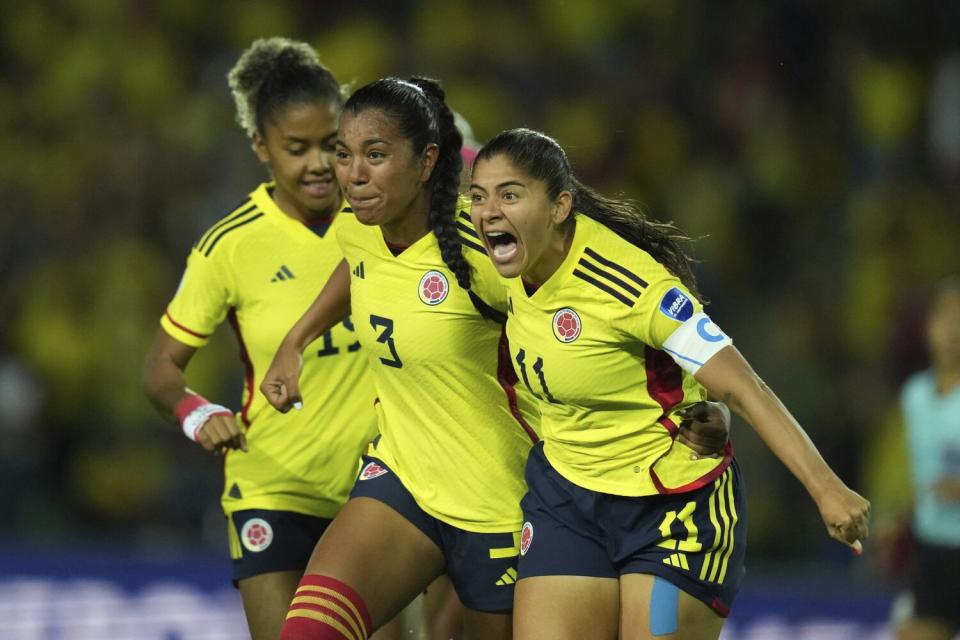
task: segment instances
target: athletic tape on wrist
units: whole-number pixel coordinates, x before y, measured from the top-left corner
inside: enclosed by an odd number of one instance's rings
[[[174,412],[181,424],[185,436],[196,443],[198,432],[211,417],[219,415],[233,417],[233,412],[224,406],[212,403],[199,395],[191,394],[179,402]]]

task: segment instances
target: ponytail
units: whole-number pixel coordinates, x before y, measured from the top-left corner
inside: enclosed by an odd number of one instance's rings
[[[692,270],[693,259],[682,250],[684,245],[691,243],[691,239],[672,223],[661,223],[648,219],[634,202],[614,199],[603,196],[571,176],[573,199],[573,211],[587,216],[599,222],[633,244],[643,249],[681,281],[692,294],[703,303],[707,302],[698,289],[695,276]]]
[[[438,145],[438,158],[427,184],[431,192],[428,226],[437,238],[443,260],[454,274],[459,285],[468,291],[470,287],[470,266],[462,254],[460,238],[455,220],[462,161],[460,154],[462,137],[454,122],[454,115],[445,102],[445,94],[437,81],[421,77],[414,77],[407,81],[396,78],[387,78],[375,81],[358,89],[346,102],[343,109],[355,114],[366,109],[378,109],[392,116],[401,134],[411,141],[415,153],[420,153],[430,144]]]
[[[429,182],[432,191],[428,225],[437,238],[443,260],[454,274],[460,286],[465,289],[470,289],[470,267],[462,253],[460,238],[455,221],[459,185],[463,162],[460,153],[463,141],[461,133],[455,124],[454,114],[446,103],[444,91],[436,81],[420,77],[412,77],[410,82],[421,89],[430,101],[436,113],[439,154]]]

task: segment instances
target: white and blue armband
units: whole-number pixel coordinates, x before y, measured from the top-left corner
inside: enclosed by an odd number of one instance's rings
[[[663,350],[670,355],[681,368],[692,375],[715,354],[725,347],[733,344],[732,339],[723,332],[710,318],[705,312],[699,312],[682,323],[667,339],[663,344]]]

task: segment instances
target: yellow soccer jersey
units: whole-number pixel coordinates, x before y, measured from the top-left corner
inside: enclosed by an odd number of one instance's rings
[[[211,227],[193,247],[180,285],[160,323],[171,336],[185,344],[201,348],[221,321],[228,319],[237,336],[246,376],[238,419],[245,429],[250,452],[230,451],[225,460],[225,485],[222,501],[225,512],[251,508],[293,511],[320,517],[332,517],[347,500],[364,446],[377,434],[372,382],[351,322],[344,322],[306,348],[301,383],[304,409],[283,414],[274,410],[259,391],[260,382],[284,336],[315,298],[342,256],[335,234],[340,228],[360,226],[352,214],[340,211],[323,237],[283,213],[272,200],[269,185],[262,185],[234,211]]]
[[[338,236],[351,270],[352,312],[357,335],[372,369],[378,395],[379,430],[382,436],[369,453],[382,459],[397,474],[425,512],[455,527],[474,532],[518,531],[522,520],[519,502],[525,491],[523,469],[530,447],[537,437],[529,413],[521,421],[510,381],[514,380],[505,347],[501,352],[502,326],[481,316],[442,259],[436,238],[431,232],[394,257],[378,227],[342,226]],[[465,245],[462,252],[473,266],[473,285],[491,307],[505,311],[505,291],[490,261],[474,238],[473,247]],[[474,231],[468,222],[461,227]]]
[[[550,279],[529,297],[520,278],[509,280],[507,330],[513,363],[522,382],[538,396],[545,454],[557,471],[574,483],[595,491],[627,496],[638,496],[691,490],[713,480],[729,463],[729,458],[690,461],[691,450],[674,439],[679,411],[707,396],[705,390],[661,349],[665,340],[690,316],[702,307],[680,282],[648,254],[589,217],[579,215],[570,252]]]

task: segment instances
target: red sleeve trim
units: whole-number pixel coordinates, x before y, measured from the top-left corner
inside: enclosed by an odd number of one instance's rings
[[[203,334],[192,330],[173,319],[168,310],[165,312],[165,316],[171,324],[185,332],[198,338],[205,339],[210,337],[210,334]]]

